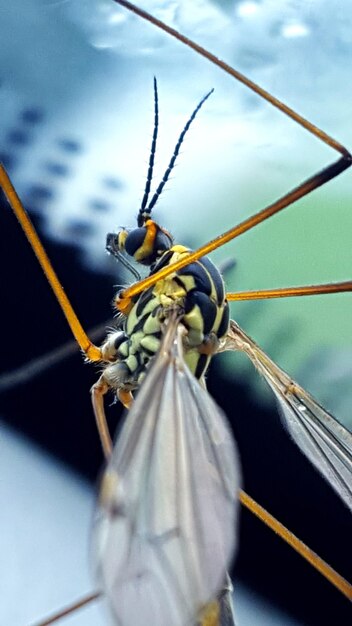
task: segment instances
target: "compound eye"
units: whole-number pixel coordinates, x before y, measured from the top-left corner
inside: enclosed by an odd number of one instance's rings
[[[145,227],[141,227],[132,230],[128,235],[125,241],[125,249],[128,254],[133,257],[139,248],[141,248],[146,238],[147,230]]]
[[[155,240],[154,248],[155,252],[160,253],[165,252],[163,251],[169,250],[172,245],[172,241],[170,237],[164,232],[160,229],[157,233]]]

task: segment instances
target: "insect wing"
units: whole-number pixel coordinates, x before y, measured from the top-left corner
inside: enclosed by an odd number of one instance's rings
[[[181,340],[174,340],[178,325],[170,320],[161,348],[144,381],[124,424],[103,478],[95,530],[98,573],[118,624],[123,626],[152,624],[156,626],[191,626],[206,603],[214,598],[224,583],[227,570],[235,549],[237,506],[236,492],[239,488],[239,471],[233,439],[225,418],[220,409],[189,371],[182,357]]]
[[[348,507],[352,511],[352,434],[346,429],[331,415],[326,411],[301,387],[295,382],[268,357],[244,332],[235,322],[231,321],[230,329],[223,349],[233,349],[245,352],[257,369],[263,376],[273,391],[280,407],[280,412],[284,423],[292,437],[302,451],[336,491]]]
[[[235,617],[233,601],[233,586],[230,577],[227,575],[225,584],[218,598],[220,611],[220,626],[236,626],[236,622]]]

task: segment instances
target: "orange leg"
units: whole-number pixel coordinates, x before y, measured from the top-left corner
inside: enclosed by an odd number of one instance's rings
[[[230,293],[225,294],[228,301],[242,301],[288,297],[317,295],[333,293],[337,293],[352,292],[352,281],[345,281],[338,283],[334,283],[306,286],[291,287],[274,289],[267,290],[249,291]]]
[[[101,350],[91,342],[80,323],[74,310],[61,284],[29,217],[22,204],[10,180],[4,167],[0,163],[0,186],[3,190],[27,238],[60,305],[72,332],[76,340],[87,359],[94,362],[102,360]]]

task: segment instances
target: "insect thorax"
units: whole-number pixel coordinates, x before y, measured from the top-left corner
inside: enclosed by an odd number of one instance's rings
[[[130,311],[125,317],[121,331],[110,336],[105,345],[113,343],[115,365],[109,365],[109,381],[113,387],[120,389],[132,389],[138,387],[145,374],[149,362],[159,349],[162,332],[162,326],[171,309],[177,308],[181,313],[181,321],[187,332],[185,339],[184,352],[186,363],[197,379],[201,378],[206,371],[212,355],[217,349],[219,341],[227,333],[229,322],[229,309],[225,297],[223,280],[218,270],[208,258],[204,257],[180,270],[159,281],[153,286],[137,296]],[[163,267],[176,262],[190,252],[188,248],[175,244],[162,253],[151,268],[151,274],[155,273]]]

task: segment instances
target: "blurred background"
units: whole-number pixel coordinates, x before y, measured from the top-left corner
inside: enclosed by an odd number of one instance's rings
[[[189,132],[172,176],[153,214],[181,242],[194,248],[249,216],[337,158],[331,150],[231,78],[109,0],[0,2],[0,156],[39,231],[59,276],[85,328],[94,329],[112,318],[111,305],[115,286],[132,280],[104,251],[106,232],[134,225],[144,188],[153,124],[153,75],[158,78],[160,119],[155,178],[157,185],[166,167],[181,129],[202,96],[212,87],[216,88]],[[98,373],[83,363],[60,311],[11,212],[3,201],[1,220],[2,359],[1,396],[1,552],[0,589],[2,593],[1,624],[29,624],[93,587],[87,554],[95,480],[102,462],[88,392]],[[352,59],[352,5],[337,2],[195,0],[149,1],[139,4],[212,51],[348,146],[352,145],[350,114],[351,90],[348,70]],[[208,378],[210,391],[227,412],[240,448],[246,490],[351,581],[350,516],[283,431],[272,397],[241,355],[219,356]],[[236,259],[235,268],[226,274],[228,291],[267,288],[351,279],[351,246],[350,175],[349,171],[267,222],[212,255],[215,263]],[[350,298],[349,294],[234,304],[232,316],[285,369],[340,419],[351,428],[352,362]],[[352,612],[346,600],[278,539],[244,511],[241,528],[241,550],[234,569],[239,625],[348,623]],[[68,619],[67,624],[93,624],[102,619],[96,607]],[[118,406],[108,408],[112,430],[118,421]],[[36,360],[49,353],[51,359]]]

